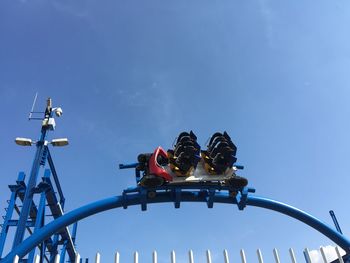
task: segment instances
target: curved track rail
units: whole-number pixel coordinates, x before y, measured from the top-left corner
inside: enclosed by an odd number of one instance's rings
[[[214,203],[236,204],[241,211],[246,206],[254,206],[276,211],[294,218],[310,226],[323,234],[345,250],[348,255],[350,252],[350,240],[335,229],[309,214],[292,206],[271,199],[248,194],[248,192],[254,192],[254,189],[245,188],[234,197],[227,191],[218,191],[214,188],[200,189],[195,190],[187,189],[179,189],[179,187],[174,187],[160,190],[156,189],[152,192],[146,190],[142,188],[136,188],[125,190],[121,196],[112,197],[91,203],[76,209],[51,222],[37,231],[12,250],[8,255],[1,260],[1,263],[10,263],[17,254],[21,259],[40,243],[60,229],[70,225],[75,222],[82,219],[101,212],[115,208],[126,207],[134,205],[141,205],[143,211],[147,209],[147,204],[169,202],[173,202],[176,208],[180,208],[180,202],[206,202],[209,208],[213,207]]]

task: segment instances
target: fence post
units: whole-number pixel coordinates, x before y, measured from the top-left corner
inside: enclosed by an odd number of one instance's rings
[[[207,259],[207,263],[211,263],[211,254],[210,250],[207,250],[206,253]]]
[[[325,248],[321,246],[320,249],[320,250],[324,263],[327,263],[327,259],[326,254],[324,249]]]
[[[189,250],[189,261],[190,263],[194,263],[193,251],[191,250]]]
[[[171,252],[171,263],[176,263],[176,259],[175,252],[173,249]]]
[[[296,260],[295,254],[293,249],[291,248],[290,247],[289,251],[292,262],[293,263],[297,263]]]
[[[338,257],[339,263],[344,263],[343,259],[341,255],[340,250],[338,246],[336,246],[335,249]]]
[[[119,263],[120,256],[118,251],[117,253],[116,251],[115,256],[115,263]]]
[[[100,253],[96,253],[95,262],[96,263],[100,263]]]
[[[78,253],[76,253],[75,259],[75,263],[80,263],[80,254]]]
[[[277,249],[275,248],[274,247],[273,252],[275,259],[276,263],[280,263],[280,261]]]
[[[60,254],[56,254],[54,261],[54,263],[59,263],[60,261]]]
[[[225,263],[229,263],[229,258],[227,250],[226,249],[223,251],[224,255],[224,259]]]
[[[309,250],[310,249],[306,248],[304,250],[304,255],[307,262],[308,263],[312,263],[312,262]]]
[[[262,253],[260,249],[258,249],[257,252],[259,263],[263,263],[264,262],[263,259]]]
[[[241,249],[240,252],[241,257],[242,261],[242,263],[246,263],[246,258],[245,253],[243,249]]]

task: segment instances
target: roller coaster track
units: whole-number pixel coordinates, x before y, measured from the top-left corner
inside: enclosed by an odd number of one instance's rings
[[[196,187],[190,186],[184,187],[174,186],[161,187],[154,189],[146,189],[141,187],[129,188],[123,191],[122,195],[108,198],[91,203],[71,211],[56,219],[38,230],[16,247],[5,257],[0,262],[5,263],[12,262],[14,257],[17,255],[21,258],[23,257],[44,240],[63,228],[79,220],[107,210],[124,207],[125,209],[129,206],[140,205],[142,210],[146,210],[148,204],[152,204],[170,202],[174,204],[175,208],[179,208],[182,202],[203,202],[207,204],[208,208],[212,208],[215,203],[220,203],[237,205],[241,211],[247,206],[259,207],[275,211],[292,217],[310,226],[326,236],[346,251],[346,259],[350,253],[350,240],[334,228],[321,221],[315,217],[299,209],[281,202],[267,198],[254,195],[255,190],[247,187],[240,190],[236,195],[221,186],[212,186],[200,186]]]

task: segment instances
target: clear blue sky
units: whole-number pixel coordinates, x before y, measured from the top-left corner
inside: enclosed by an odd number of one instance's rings
[[[10,195],[7,185],[14,183],[19,170],[29,173],[35,149],[15,146],[14,138],[18,136],[38,138],[40,123],[26,120],[35,92],[39,93],[37,111],[43,108],[47,97],[52,97],[55,106],[62,106],[65,115],[57,120],[57,128],[50,138],[67,136],[70,140],[69,148],[51,149],[67,200],[66,209],[71,210],[89,202],[119,194],[134,183],[133,171],[118,171],[118,163],[134,162],[139,152],[152,151],[158,144],[168,149],[179,131],[194,129],[202,146],[213,132],[227,130],[238,147],[238,161],[247,168],[239,174],[248,178],[250,186],[257,189],[257,194],[282,201],[302,209],[331,224],[328,210],[334,209],[344,233],[350,235],[350,217],[348,205],[350,142],[350,1],[271,1],[267,0],[237,1],[180,0],[176,1],[152,0],[147,1],[123,0],[92,1],[44,0],[5,0],[0,2],[0,73],[1,151],[0,208],[4,208]],[[79,223],[77,245],[82,256],[92,258],[96,251],[101,251],[104,262],[111,261],[116,250],[121,251],[123,262],[130,262],[134,249],[150,258],[152,250],[158,249],[160,262],[167,262],[171,249],[178,251],[178,259],[183,262],[188,249],[193,249],[198,262],[203,261],[206,248],[221,256],[223,248],[229,249],[232,260],[238,260],[240,247],[246,249],[249,258],[255,261],[255,249],[262,248],[268,262],[272,261],[272,247],[280,248],[282,260],[287,258],[287,248],[294,247],[300,259],[303,247],[316,248],[331,242],[316,231],[292,219],[273,212],[251,207],[242,212],[228,205],[215,205],[213,209],[207,209],[205,204],[186,203],[176,211],[172,204],[150,205],[145,213],[138,207],[109,211],[84,220]]]

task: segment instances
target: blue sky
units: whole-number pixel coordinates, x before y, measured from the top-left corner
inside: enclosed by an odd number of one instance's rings
[[[168,149],[179,132],[193,128],[202,147],[212,132],[227,130],[238,147],[238,161],[246,167],[239,174],[248,178],[250,186],[257,189],[257,194],[282,201],[302,209],[331,224],[328,210],[334,209],[345,235],[350,235],[349,213],[346,208],[348,198],[350,142],[349,134],[350,96],[350,1],[272,1],[267,0],[235,1],[181,0],[117,1],[3,0],[0,4],[0,109],[2,115],[0,145],[1,150],[0,207],[4,208],[10,195],[7,185],[14,182],[19,171],[30,171],[34,150],[15,146],[13,139],[18,136],[35,138],[39,137],[40,123],[26,120],[34,95],[38,92],[37,110],[44,108],[46,97],[52,97],[55,106],[62,106],[65,115],[57,120],[57,130],[49,138],[69,137],[70,147],[51,150],[67,200],[66,209],[71,210],[89,202],[119,194],[134,183],[133,172],[117,170],[118,163],[134,162],[139,152],[152,151],[158,144]],[[315,248],[332,243],[319,233],[292,219],[273,212],[251,207],[242,212],[235,207],[219,204],[208,210],[205,204],[186,204],[176,211],[172,204],[150,205],[146,213],[138,207],[109,211],[84,220],[79,224],[77,243],[81,256],[92,258],[96,251],[101,251],[103,260],[111,260],[116,250],[120,251],[125,262],[130,262],[134,250],[150,257],[153,250],[158,249],[160,262],[166,262],[172,249],[177,250],[179,260],[186,258],[188,249],[193,249],[199,263],[207,249],[220,256],[224,248],[229,250],[232,260],[238,260],[240,247],[245,249],[249,258],[255,260],[255,250],[260,247],[266,255],[267,262],[272,260],[272,250],[275,246],[282,251],[281,258],[287,258],[287,248],[294,247],[300,259],[303,247]]]

